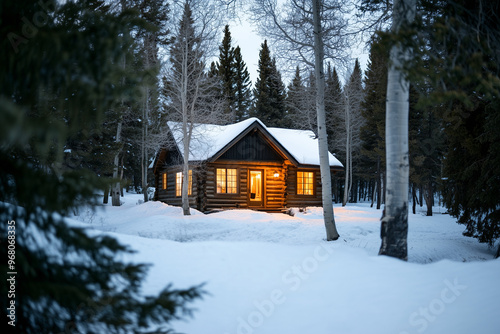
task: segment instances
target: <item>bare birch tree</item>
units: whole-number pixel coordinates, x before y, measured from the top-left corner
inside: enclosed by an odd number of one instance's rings
[[[399,42],[393,45],[390,52],[390,58],[388,74],[386,112],[386,147],[387,171],[386,202],[381,227],[381,234],[382,242],[379,254],[407,260],[408,206],[409,174],[408,129],[409,97],[409,83],[402,70],[402,64],[410,59],[411,55],[410,51]],[[416,10],[416,0],[394,0],[392,17],[393,15],[392,32],[397,34],[403,26],[413,21]]]
[[[170,112],[169,118],[176,121],[180,121],[182,134],[182,157],[183,161],[182,174],[182,206],[184,215],[189,215],[189,160],[195,125],[200,123],[217,122],[220,116],[222,107],[218,109],[218,105],[213,87],[213,83],[205,71],[207,60],[213,49],[218,27],[213,25],[217,20],[218,11],[216,7],[203,1],[189,0],[184,2],[182,16],[178,26],[175,31],[175,39],[170,50],[170,67],[166,73],[166,87],[167,97],[169,101],[168,108]]]
[[[127,107],[125,102],[123,98],[120,104],[120,108],[115,139],[115,143],[117,148],[114,158],[113,165],[113,178],[114,182],[111,187],[112,206],[120,206],[121,185],[119,171],[120,173],[120,156],[122,152],[122,131],[124,116],[126,112]],[[124,12],[128,9],[128,5],[126,0],[120,0],[121,11]],[[125,54],[122,59],[122,68],[125,72],[127,62]],[[121,83],[124,86],[126,83],[124,78],[122,78]]]
[[[279,6],[277,0],[256,0],[253,8],[254,20],[260,27],[262,32],[272,41],[277,53],[285,60],[295,66],[298,59],[305,64],[314,69],[316,93],[317,130],[320,160],[323,211],[327,240],[335,240],[339,238],[335,223],[332,202],[331,177],[328,154],[328,144],[325,109],[325,84],[324,63],[326,57],[342,64],[347,58],[346,53],[348,44],[344,34],[348,23],[342,11],[345,7],[340,1],[334,0],[321,1],[317,0],[290,0]]]
[[[137,2],[140,14],[147,22],[156,28],[150,31],[146,30],[140,30],[136,38],[141,41],[140,52],[143,70],[145,71],[145,77],[142,82],[142,102],[140,106],[141,114],[141,136],[140,140],[141,152],[141,181],[144,198],[144,202],[148,202],[148,168],[151,156],[152,138],[150,135],[150,130],[158,129],[159,117],[155,117],[159,109],[159,80],[158,80],[160,64],[159,55],[159,46],[167,46],[169,31],[167,27],[169,10],[169,6],[162,0],[141,0]]]

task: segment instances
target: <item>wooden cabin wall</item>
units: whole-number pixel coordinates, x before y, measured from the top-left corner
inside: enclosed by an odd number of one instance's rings
[[[287,189],[286,181],[287,175],[286,168],[281,167],[279,168],[267,168],[265,171],[266,197],[266,209],[278,209],[286,207],[286,196],[285,196]],[[278,177],[274,176],[275,172],[279,173]]]
[[[299,169],[293,166],[288,168],[287,185],[287,207],[295,207],[318,206],[322,206],[322,195],[321,178],[321,174],[319,169]],[[314,195],[297,195],[297,171],[314,172],[315,174]]]
[[[263,207],[258,209],[277,209],[285,207],[286,177],[286,170],[280,163],[223,163],[208,163],[206,170],[206,178],[205,195],[206,201],[205,210],[239,208],[248,208],[248,180],[249,170],[263,170],[265,192],[264,203]],[[216,194],[216,168],[238,169],[238,194]],[[275,171],[281,175],[277,178],[274,178]]]
[[[205,210],[236,208],[247,208],[247,187],[248,169],[246,166],[230,164],[208,164],[206,171],[205,199],[206,198]],[[216,185],[216,169],[218,168],[237,169],[238,176],[238,194],[217,194]]]
[[[181,167],[171,167],[160,170],[157,176],[155,176],[156,183],[157,189],[157,200],[161,201],[170,205],[178,206],[182,206],[182,200],[181,196],[176,196],[176,173],[181,171]],[[198,208],[198,204],[199,190],[197,186],[198,182],[198,169],[193,169],[192,193],[189,198],[190,207],[194,208]],[[162,186],[163,174],[165,172],[167,172],[167,188],[165,191]]]
[[[320,170],[311,168],[299,168],[289,165],[282,165],[278,163],[251,163],[231,162],[225,163],[217,162],[215,163],[207,163],[200,166],[193,167],[193,187],[190,199],[190,206],[203,212],[218,209],[248,208],[248,184],[249,170],[263,170],[265,191],[263,207],[255,209],[264,210],[276,210],[288,207],[322,206],[322,194]],[[181,197],[175,196],[175,174],[181,170],[179,166],[171,166],[159,171],[155,177],[156,195],[157,199],[170,205],[181,206]],[[238,170],[238,194],[216,194],[216,168],[233,168]],[[297,171],[311,171],[315,173],[314,195],[297,195]],[[162,190],[162,174],[167,171],[167,190]],[[273,177],[276,172],[280,173],[278,177]]]

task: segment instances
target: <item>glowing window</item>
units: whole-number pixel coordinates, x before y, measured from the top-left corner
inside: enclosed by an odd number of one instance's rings
[[[163,173],[162,178],[162,189],[165,189],[163,190],[167,189],[167,173],[165,173],[167,172]]]
[[[237,169],[223,169],[217,168],[216,173],[216,177],[217,193],[221,193],[236,194],[237,192]]]
[[[182,196],[182,187],[183,173],[181,172],[177,172],[176,175],[176,196]],[[188,195],[191,195],[192,193],[192,170],[189,170],[188,179]]]
[[[258,202],[262,201],[262,171],[250,171],[250,201],[253,201]]]
[[[314,189],[313,187],[314,183],[314,172],[297,172],[297,194],[304,195],[313,195]]]

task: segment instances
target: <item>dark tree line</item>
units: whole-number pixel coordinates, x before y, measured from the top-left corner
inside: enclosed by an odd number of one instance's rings
[[[436,198],[435,193],[439,192],[450,214],[458,218],[458,222],[467,226],[464,235],[476,237],[479,241],[491,244],[500,237],[500,191],[497,185],[500,177],[499,163],[500,151],[497,128],[499,124],[500,68],[500,32],[497,27],[500,23],[500,1],[456,1],[450,2],[431,0],[417,1],[418,14],[414,22],[406,26],[397,33],[379,33],[380,50],[388,50],[390,46],[400,43],[412,49],[414,56],[402,65],[402,70],[411,82],[409,126],[410,174],[411,191],[414,203],[426,204],[428,216],[432,214],[432,206]],[[362,10],[370,12],[387,11],[386,3],[368,0],[363,2]],[[371,80],[368,72],[366,101],[372,101],[372,107],[377,105],[377,94],[372,96],[375,77]],[[372,130],[363,135],[373,136],[376,122],[372,122]],[[372,50],[371,67],[375,63]],[[366,147],[371,152],[377,149]]]
[[[147,272],[147,265],[127,263],[119,254],[132,254],[133,250],[107,235],[90,236],[86,231],[69,225],[61,218],[82,205],[96,204],[95,191],[111,185],[102,176],[110,172],[105,162],[114,150],[113,133],[105,128],[116,122],[117,101],[122,101],[124,107],[134,102],[130,97],[141,93],[131,88],[141,86],[145,77],[143,71],[123,71],[123,59],[134,59],[136,47],[132,32],[156,30],[141,15],[137,9],[113,10],[102,1],[56,2],[5,1],[0,4],[0,41],[2,52],[0,56],[1,145],[0,150],[0,199],[1,233],[6,237],[15,226],[15,257],[8,267],[6,246],[0,252],[4,260],[0,265],[3,273],[15,271],[15,299],[2,298],[3,319],[12,314],[8,309],[15,301],[15,319],[8,329],[12,333],[35,333],[98,332],[117,333],[170,332],[169,321],[191,314],[186,303],[198,298],[202,292],[197,287],[179,291],[167,285],[158,295],[143,296],[141,286]],[[28,34],[24,18],[35,18],[30,24],[39,28]],[[1,284],[2,296],[7,296],[7,284]]]

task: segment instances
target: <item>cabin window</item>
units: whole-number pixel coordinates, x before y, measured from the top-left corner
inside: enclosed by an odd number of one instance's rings
[[[162,174],[162,189],[165,190],[167,189],[167,174],[166,172]]]
[[[314,187],[313,189],[314,181],[314,172],[297,172],[297,194],[302,195],[313,195],[314,193]]]
[[[217,193],[237,194],[237,169],[232,169],[216,168],[216,175]]]
[[[177,172],[176,175],[176,196],[182,196],[182,187],[183,173],[181,172]],[[192,193],[192,170],[189,170],[188,181],[188,195],[191,195]]]

